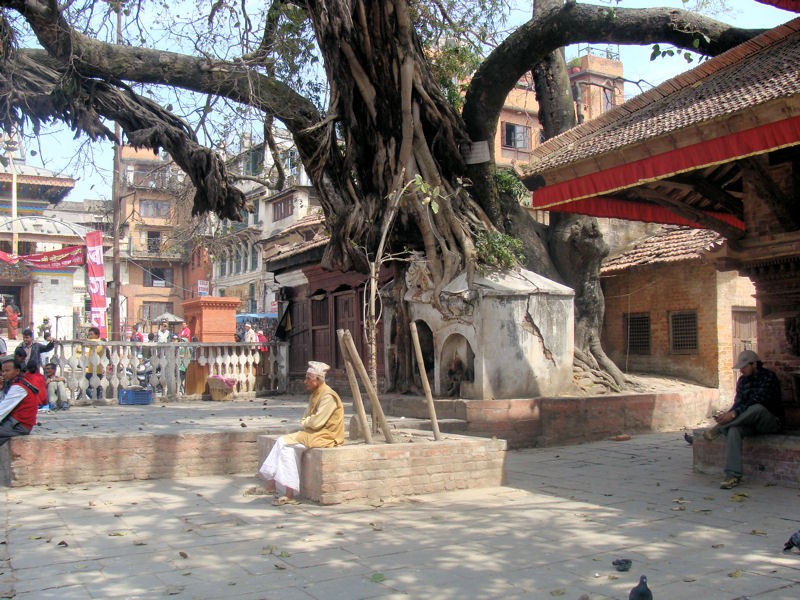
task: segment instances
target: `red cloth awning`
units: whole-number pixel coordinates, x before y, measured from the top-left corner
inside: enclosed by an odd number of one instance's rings
[[[541,210],[559,210],[563,211],[657,222],[680,223],[675,220],[665,221],[654,218],[662,213],[650,203],[631,203],[625,200],[618,200],[613,204],[603,205],[592,200],[611,195],[615,192],[698,169],[782,148],[800,144],[800,116],[733,133],[610,168],[543,187],[533,192],[532,207]],[[742,229],[742,222],[728,215],[724,220]],[[618,214],[596,214],[600,211],[613,212],[612,208],[619,210]],[[575,203],[582,200],[583,210],[577,211]],[[622,212],[633,213],[640,216],[622,216]],[[723,216],[717,213],[712,215],[719,219]],[[635,207],[624,207],[627,203]]]
[[[771,5],[784,10],[795,12],[800,12],[800,0],[757,0],[761,3]]]
[[[604,217],[664,224],[684,225],[696,228],[707,228],[707,225],[699,224],[681,216],[661,206],[649,203],[626,200],[603,196],[579,200],[566,204],[556,206],[548,210],[559,212],[566,212],[572,214],[579,214],[597,217]],[[710,211],[703,211],[708,215],[744,231],[744,224],[741,220],[730,214]]]

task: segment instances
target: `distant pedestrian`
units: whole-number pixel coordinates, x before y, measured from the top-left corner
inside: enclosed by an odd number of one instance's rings
[[[131,337],[131,341],[137,343],[143,343],[145,339],[143,334],[141,330],[141,326],[139,324],[135,324],[133,328],[133,332]]]
[[[50,362],[51,362],[52,356],[54,352],[54,347],[48,351],[44,351],[40,353],[40,365],[42,366]],[[52,336],[50,330],[45,330],[43,336],[43,342],[46,346],[50,344],[52,340]]]
[[[157,343],[167,343],[171,341],[172,334],[169,329],[169,325],[166,320],[162,321],[156,337]]]
[[[257,335],[251,324],[247,321],[244,326],[244,343],[254,343],[258,341]]]
[[[181,329],[178,334],[179,339],[184,337],[186,342],[192,338],[191,331],[186,321],[183,321]]]
[[[48,344],[44,344],[34,341],[32,329],[27,328],[22,331],[23,337],[23,342],[16,349],[24,349],[25,355],[25,361],[21,366],[33,365],[38,371],[42,365],[41,354],[52,351],[54,347],[54,340],[51,339]]]

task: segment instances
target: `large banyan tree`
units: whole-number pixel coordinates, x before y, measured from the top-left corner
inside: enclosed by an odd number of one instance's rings
[[[213,128],[245,114],[260,120],[268,143],[271,124],[278,122],[289,131],[322,204],[331,238],[324,255],[323,267],[366,271],[379,243],[392,192],[404,190],[387,243],[391,253],[413,248],[424,253],[435,291],[463,271],[470,273],[482,259],[475,242],[482,234],[510,233],[524,241],[526,267],[576,288],[576,357],[589,368],[610,372],[619,384],[622,376],[604,356],[598,340],[603,308],[597,273],[606,247],[590,219],[565,220],[555,236],[529,221],[492,162],[494,133],[504,99],[522,75],[534,69],[546,133],[562,131],[566,78],[557,66],[558,49],[572,43],[667,44],[712,56],[756,35],[755,31],[734,28],[696,13],[671,9],[631,9],[548,0],[539,4],[534,17],[492,48],[468,77],[464,69],[476,45],[485,41],[495,15],[502,14],[503,0],[309,0],[261,2],[212,0],[171,4],[147,0],[69,0],[0,0],[0,119],[6,131],[35,133],[43,122],[60,121],[92,140],[114,140],[113,121],[121,127],[125,144],[167,151],[195,184],[194,211],[237,219],[245,201],[214,147]],[[126,23],[121,45],[111,42],[117,21]],[[452,90],[466,81],[465,95]],[[419,176],[425,185],[408,185]]]

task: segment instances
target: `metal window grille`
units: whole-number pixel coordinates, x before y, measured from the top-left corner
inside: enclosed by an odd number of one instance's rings
[[[683,312],[675,312],[670,314],[670,331],[671,353],[693,353],[697,351],[698,347],[698,339],[697,316],[696,311],[687,311]]]
[[[650,324],[650,313],[636,313],[624,315],[624,332],[627,349],[628,354],[646,355],[650,354],[651,333]]]

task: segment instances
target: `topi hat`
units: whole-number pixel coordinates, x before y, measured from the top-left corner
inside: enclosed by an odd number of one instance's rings
[[[760,362],[760,358],[758,356],[754,351],[750,350],[743,350],[739,355],[734,365],[734,369],[740,369],[747,365],[747,364]]]
[[[307,374],[313,375],[318,377],[324,379],[327,372],[330,368],[330,366],[323,362],[313,361],[309,361],[308,364]]]

